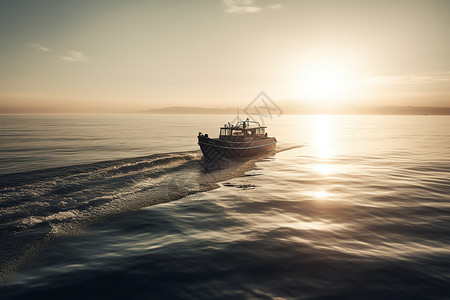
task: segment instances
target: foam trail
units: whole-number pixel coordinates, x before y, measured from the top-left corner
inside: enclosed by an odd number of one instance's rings
[[[0,283],[7,277],[4,273],[10,273],[35,254],[50,241],[61,236],[80,233],[88,225],[154,204],[172,201],[186,196],[216,188],[218,182],[244,175],[248,171],[254,168],[255,162],[278,152],[298,147],[285,145],[279,147],[274,151],[263,156],[240,162],[231,162],[227,169],[207,173],[203,170],[200,151],[169,153],[76,166],[58,168],[0,176],[0,231],[2,235],[2,248],[0,255]]]

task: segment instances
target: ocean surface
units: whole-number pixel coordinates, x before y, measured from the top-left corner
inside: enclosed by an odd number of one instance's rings
[[[199,115],[65,115],[15,116],[1,115],[0,120],[0,299],[450,299],[450,116],[258,116],[268,127],[269,135],[276,136],[279,142],[275,153],[243,162],[234,162],[226,169],[205,173],[196,141],[198,131],[217,137],[219,127],[236,117]]]

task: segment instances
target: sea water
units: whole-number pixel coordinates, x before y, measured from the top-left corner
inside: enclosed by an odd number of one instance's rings
[[[0,116],[0,299],[27,298],[221,299],[449,299],[450,293],[450,116],[256,116],[278,140],[278,152],[258,159],[231,164],[228,169],[204,173],[196,140],[198,131],[217,137],[218,128],[236,117],[219,115],[166,116],[160,115],[44,115],[40,116]]]

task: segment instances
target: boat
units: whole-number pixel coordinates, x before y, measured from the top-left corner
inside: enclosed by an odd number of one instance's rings
[[[275,149],[277,141],[275,137],[269,137],[266,131],[267,127],[262,125],[258,122],[252,121],[248,118],[244,121],[239,121],[234,125],[229,123],[220,128],[220,133],[218,138],[211,138],[206,134],[199,132],[198,137],[198,144],[200,147],[204,157],[207,162],[216,162],[225,159],[233,160],[242,158],[246,158],[263,154]]]

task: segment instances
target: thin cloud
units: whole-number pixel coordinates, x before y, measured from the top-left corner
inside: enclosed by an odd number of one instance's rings
[[[55,56],[64,61],[69,62],[86,62],[90,61],[90,59],[85,53],[78,51],[72,50],[68,52],[66,56],[59,56],[55,55]],[[29,46],[40,51],[47,52],[53,52],[51,49],[41,44],[33,42],[32,42],[28,44],[30,45]]]
[[[282,7],[282,5],[280,4],[275,4],[267,6],[267,9],[275,9],[273,10],[277,9],[281,9]]]
[[[84,53],[79,51],[78,51],[73,50],[69,51],[67,56],[60,57],[61,60],[68,62],[86,62],[90,61],[89,57],[85,54]]]
[[[381,84],[415,84],[424,83],[439,82],[450,81],[450,71],[446,72],[424,73],[393,76],[376,76],[368,78],[368,83]]]
[[[34,43],[30,43],[29,46],[33,48],[37,49],[41,51],[47,52],[51,52],[52,51],[48,48],[40,44],[36,43],[32,42]]]
[[[233,14],[246,14],[255,13],[268,9],[279,9],[282,7],[281,4],[274,4],[266,6],[256,5],[257,0],[223,0],[223,3],[225,8],[225,12]]]

